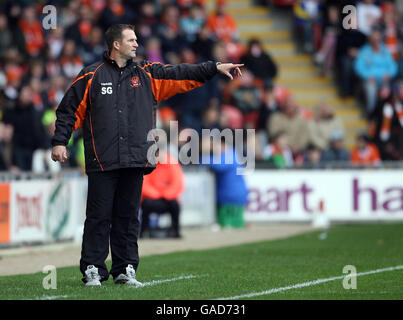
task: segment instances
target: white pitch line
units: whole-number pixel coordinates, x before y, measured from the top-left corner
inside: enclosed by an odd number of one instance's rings
[[[37,299],[42,300],[53,300],[61,298],[66,298],[70,296],[67,295],[61,295],[57,296],[43,296]]]
[[[143,287],[156,285],[164,283],[176,281],[180,280],[197,278],[200,276],[190,275],[186,275],[188,276],[180,276],[175,278],[159,280],[155,280],[148,282],[144,282],[143,281],[142,286],[138,286],[137,288],[141,288]]]
[[[342,279],[353,274],[350,273],[345,275],[332,277],[331,278],[319,279],[312,281],[297,284],[284,287],[276,288],[265,291],[246,294],[235,296],[223,298],[219,298],[215,300],[232,300],[252,297],[271,294],[276,293],[283,291],[299,288],[313,286],[319,284],[336,280]],[[399,270],[403,269],[403,264],[398,266],[392,267],[373,270],[365,272],[357,273],[356,276],[361,276],[379,273],[383,272]]]

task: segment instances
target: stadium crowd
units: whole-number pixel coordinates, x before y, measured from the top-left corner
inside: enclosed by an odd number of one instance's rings
[[[357,137],[357,149],[352,152],[351,159],[353,163],[357,163],[357,156],[364,159],[377,159],[373,162],[379,164],[381,160],[403,160],[403,18],[403,5],[402,1],[378,0],[349,0],[335,1],[301,0],[294,4],[294,22],[296,36],[300,45],[300,50],[313,54],[315,63],[321,68],[322,73],[334,78],[341,97],[347,97],[352,96],[361,102],[363,113],[369,122],[369,126],[366,132]],[[355,14],[347,15],[352,12],[349,6],[353,6]]]
[[[277,86],[275,79],[279,71],[275,61],[258,40],[252,38],[246,47],[240,42],[235,19],[228,13],[226,0],[217,0],[215,11],[209,14],[204,0],[161,0],[147,1],[125,0],[14,0],[2,2],[0,10],[0,170],[42,172],[46,170],[60,171],[60,165],[49,160],[50,139],[54,130],[56,109],[66,90],[82,68],[100,59],[105,49],[104,32],[113,23],[126,23],[135,25],[139,46],[136,59],[168,64],[195,63],[210,60],[245,64],[242,77],[230,81],[220,74],[202,87],[164,101],[159,106],[158,118],[160,127],[167,129],[170,120],[178,120],[180,129],[192,128],[200,133],[203,128],[256,129],[256,160],[268,163],[277,168],[301,166],[320,167],[327,162],[341,161],[360,166],[379,166],[382,160],[403,160],[402,148],[403,120],[403,54],[401,48],[402,25],[392,2],[384,1],[380,5],[368,0],[358,3],[358,16],[373,14],[375,19],[364,19],[365,25],[358,24],[358,30],[344,30],[341,26],[340,1],[298,1],[294,8],[296,29],[301,31],[302,49],[315,54],[315,61],[327,72],[336,73],[342,96],[351,95],[357,78],[362,80],[359,85],[373,128],[357,138],[357,147],[351,152],[343,146],[343,122],[333,114],[332,109],[325,101],[318,101],[317,113],[313,114],[297,104],[287,88]],[[69,144],[70,157],[67,166],[83,168],[83,151],[81,133],[77,129]],[[57,28],[46,30],[42,27],[42,7],[49,4],[57,6]]]

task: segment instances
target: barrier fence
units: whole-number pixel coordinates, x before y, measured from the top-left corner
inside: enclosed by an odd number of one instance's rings
[[[363,222],[368,221],[403,221],[403,169],[362,170],[354,169],[320,170],[282,170],[258,169],[245,177],[248,188],[248,202],[245,213],[245,219],[249,222],[294,222],[298,221],[311,222],[319,215],[324,215],[331,221]],[[48,242],[74,238],[77,231],[84,224],[87,190],[87,179],[77,171],[71,170],[55,175],[48,174],[40,175],[31,174],[2,176],[0,184],[0,245],[40,242]],[[182,208],[180,222],[182,226],[199,226],[215,224],[215,178],[212,172],[199,168],[185,167],[185,191],[181,198]]]

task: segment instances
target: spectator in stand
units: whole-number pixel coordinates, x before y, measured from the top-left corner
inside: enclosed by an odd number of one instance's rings
[[[365,34],[355,28],[357,24],[355,16],[353,14],[351,23],[354,27],[349,29],[342,28],[337,40],[336,55],[336,74],[340,95],[344,97],[353,95],[355,87],[354,75],[354,63],[361,47],[366,44],[367,38]]]
[[[226,12],[227,0],[216,0],[216,9],[214,13],[210,15],[207,21],[207,25],[212,33],[214,33],[217,38],[222,41],[227,42],[238,39],[237,26],[234,20],[231,15]]]
[[[307,120],[300,115],[300,110],[295,101],[291,96],[286,100],[283,112],[275,112],[270,118],[266,126],[268,131],[269,137],[277,135],[280,132],[286,132],[287,139],[294,157],[295,158],[299,154],[305,149],[309,142],[309,129]]]
[[[314,26],[318,21],[320,17],[320,5],[318,0],[300,0],[295,3],[293,7],[295,24],[299,43],[302,45],[303,51],[310,53],[314,52]]]
[[[169,61],[166,56],[171,53],[179,54],[182,49],[186,46],[186,42],[182,35],[178,32],[180,31],[178,22],[180,16],[178,8],[174,5],[167,5],[164,9],[162,13],[161,23],[157,26],[157,35],[161,40],[161,46],[165,56],[165,60]]]
[[[317,108],[317,112],[314,120],[309,122],[310,139],[310,143],[322,150],[327,149],[329,145],[333,131],[344,131],[343,124],[340,118],[336,117],[333,113],[330,107],[326,102],[322,102]]]
[[[142,194],[142,200],[141,205],[142,213],[142,217],[140,237],[150,236],[150,227],[149,220],[151,213],[169,213],[171,217],[171,227],[168,233],[168,237],[181,238],[179,221],[180,209],[179,197],[184,192],[185,180],[181,166],[178,161],[162,148],[159,148],[158,161],[156,169],[150,174],[144,176]]]
[[[32,57],[36,57],[40,55],[45,46],[45,40],[44,35],[42,30],[42,26],[39,20],[36,16],[35,7],[33,6],[29,6],[24,8],[21,18],[19,20],[18,25],[24,35],[26,48],[27,53]]]
[[[92,26],[90,33],[89,41],[85,43],[78,49],[79,55],[82,58],[84,66],[88,66],[95,62],[100,60],[105,49],[102,30],[99,26]]]
[[[385,45],[388,49],[391,54],[396,61],[399,59],[399,37],[403,36],[399,32],[399,15],[397,11],[395,6],[389,1],[387,1],[382,4],[381,8],[383,13],[381,26],[383,31]]]
[[[277,66],[269,53],[265,52],[260,40],[256,39],[249,40],[248,48],[247,52],[241,57],[240,62],[246,66],[253,74],[257,78],[261,79],[266,86],[273,86],[273,80],[277,75]]]
[[[64,76],[66,76],[68,80],[73,80],[81,70],[84,66],[81,58],[76,51],[76,43],[72,40],[66,40],[60,58],[61,70]]]
[[[276,135],[272,137],[272,143],[269,144],[264,148],[262,153],[263,161],[272,164],[276,168],[288,168],[293,167],[294,163],[293,156],[287,140],[287,134],[283,131],[279,131]]]
[[[199,33],[197,34],[195,42],[193,43],[191,47],[198,57],[199,60],[214,60],[213,53],[213,48],[215,43],[212,38],[212,35],[209,29],[205,24],[204,26],[202,26]]]
[[[313,169],[317,169],[322,167],[321,162],[321,149],[316,146],[312,144],[309,144],[306,149],[304,156],[304,159],[303,164],[304,168]]]
[[[262,89],[262,83],[258,81],[248,69],[244,69],[242,78],[238,78],[228,85],[225,93],[227,102],[229,102],[233,105],[237,107],[243,114],[247,114],[253,112],[258,112],[261,103]]]
[[[46,40],[47,41],[48,49],[48,53],[52,58],[57,59],[60,55],[64,45],[65,40],[64,35],[64,28],[61,26],[56,27],[58,28],[52,29],[50,30]]]
[[[358,30],[363,33],[369,37],[372,32],[373,27],[379,23],[382,16],[382,12],[380,8],[375,4],[375,0],[362,0],[357,6]]]
[[[41,114],[35,110],[31,101],[32,91],[29,86],[24,86],[21,90],[18,98],[18,102],[14,109],[5,111],[4,122],[13,126],[13,148],[12,165],[23,171],[30,171],[32,168],[32,159],[34,151],[42,146],[43,140],[43,130],[41,122]]]
[[[7,147],[11,142],[13,134],[13,129],[11,125],[5,123],[0,121],[0,171],[5,171],[9,169],[9,161],[7,161]]]
[[[66,40],[73,40],[76,45],[80,47],[90,42],[91,32],[92,29],[95,24],[95,19],[94,10],[89,6],[84,4],[79,7],[79,15],[78,20],[71,25],[66,28],[65,32],[65,36]]]
[[[103,10],[100,19],[100,21],[105,32],[107,28],[114,24],[131,24],[136,18],[135,12],[133,12],[129,6],[126,6],[122,0],[108,0],[107,5]]]
[[[403,160],[403,85],[403,81],[400,81],[396,86],[387,99],[381,104],[376,118],[377,124],[376,123],[375,141],[379,149],[382,160]]]
[[[195,4],[191,6],[189,14],[182,17],[179,22],[180,28],[184,34],[187,42],[190,44],[194,43],[197,37],[197,35],[206,21],[206,18],[204,13],[203,8]]]
[[[340,23],[339,8],[336,6],[329,6],[328,9],[326,22],[323,27],[323,35],[322,44],[320,50],[316,53],[315,57],[315,61],[321,66],[321,71],[323,75],[329,76],[333,74],[335,61],[335,57],[337,42],[337,37],[340,31]]]
[[[380,166],[381,161],[378,149],[374,144],[370,143],[368,136],[365,134],[360,134],[357,138],[357,142],[356,146],[353,150],[351,156],[351,161],[353,166],[368,167],[373,167]]]
[[[150,61],[151,62],[157,62],[164,63],[163,53],[162,53],[160,40],[156,37],[152,37],[147,40],[145,47],[146,53],[146,59]]]
[[[322,152],[321,163],[334,162],[342,162],[349,163],[350,161],[350,152],[344,147],[343,138],[343,133],[340,131],[334,131],[332,134],[330,143],[330,147],[326,149]]]
[[[369,44],[364,45],[360,50],[355,61],[355,70],[359,77],[362,79],[366,97],[366,111],[369,116],[373,113],[376,106],[379,89],[384,86],[390,87],[391,81],[397,73],[397,65],[390,53],[383,43],[382,40],[382,34],[379,28],[375,28],[372,32],[369,39]]]
[[[203,120],[202,125],[203,129],[211,129],[209,130],[216,129],[223,129],[220,125],[220,112],[217,99],[212,99],[208,107],[204,110],[203,115]]]
[[[268,135],[267,131],[266,126],[270,118],[275,112],[280,110],[279,105],[275,97],[274,90],[273,86],[269,84],[265,84],[263,90],[262,101],[260,105],[258,116],[257,127],[256,125],[257,133],[257,142],[262,150],[268,143]]]
[[[11,47],[13,43],[13,34],[9,28],[8,27],[8,20],[6,15],[2,13],[0,13],[0,57],[2,57],[5,52],[7,48]]]

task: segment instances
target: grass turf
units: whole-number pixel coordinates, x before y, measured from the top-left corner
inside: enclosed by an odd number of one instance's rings
[[[167,279],[192,275],[196,277],[136,288],[114,284],[111,278],[100,287],[87,288],[80,280],[81,275],[77,266],[57,269],[57,290],[45,290],[41,284],[46,275],[42,273],[0,277],[0,299],[121,299],[212,299],[229,297],[267,290],[315,280],[343,275],[342,270],[345,265],[354,265],[358,273],[383,268],[403,265],[403,224],[371,224],[369,225],[350,225],[333,227],[325,239],[320,240],[321,231],[308,233],[280,240],[259,242],[210,250],[181,252],[169,254],[142,257],[138,271],[138,280],[144,282]],[[347,290],[343,288],[341,279],[312,286],[284,291],[268,295],[257,296],[250,299],[403,299],[403,270],[385,272],[357,277],[357,290]],[[236,236],[235,231],[227,236]]]

